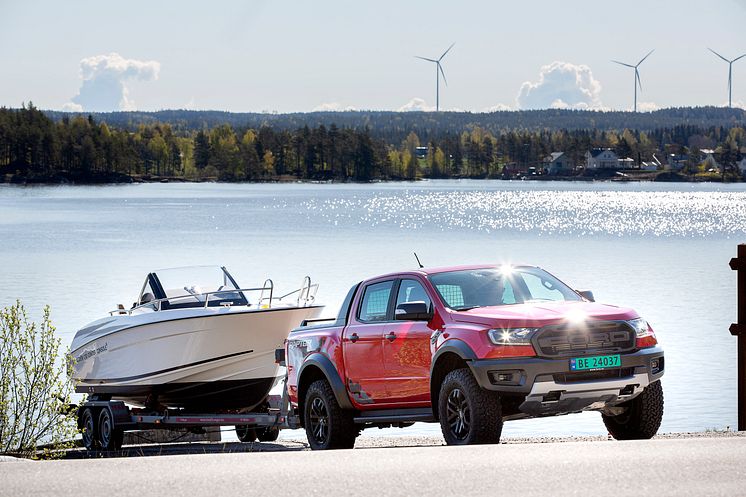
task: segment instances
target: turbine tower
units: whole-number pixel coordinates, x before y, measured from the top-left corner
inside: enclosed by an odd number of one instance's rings
[[[436,112],[440,111],[439,110],[439,78],[441,74],[443,76],[444,82],[447,87],[447,82],[441,63],[442,60],[448,52],[452,49],[455,44],[455,42],[437,59],[433,59],[424,57],[416,56],[414,57],[427,61],[432,62],[436,64]]]
[[[624,66],[629,67],[634,69],[634,112],[637,112],[637,90],[639,84],[640,91],[642,91],[641,82],[639,74],[638,68],[642,63],[645,60],[653,53],[655,49],[653,49],[635,65],[630,64],[613,60],[611,61]]]
[[[710,48],[708,48],[711,52],[721,59],[729,64],[728,83],[728,91],[729,101],[728,105],[730,109],[732,106],[732,67],[733,63],[742,58],[746,57],[746,53],[734,59],[730,60],[721,55]]]

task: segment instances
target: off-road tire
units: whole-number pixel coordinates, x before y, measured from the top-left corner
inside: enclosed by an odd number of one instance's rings
[[[256,441],[257,437],[257,434],[255,429],[245,425],[237,425],[233,428],[235,428],[236,435],[240,442],[245,443],[250,443]]]
[[[495,393],[481,388],[468,368],[464,368],[452,371],[447,374],[441,386],[438,401],[438,407],[439,419],[443,435],[448,445],[491,444],[499,443],[503,424],[499,396]]]
[[[260,442],[273,442],[277,440],[279,436],[279,431],[280,431],[278,427],[269,427],[265,428],[256,430],[256,436]]]
[[[619,406],[627,408],[625,412],[619,415],[613,416],[602,415],[603,422],[611,435],[617,440],[633,440],[650,439],[656,434],[661,424],[664,407],[664,399],[661,381],[655,381],[643,390],[643,392],[633,399]]]
[[[353,448],[359,430],[354,423],[352,411],[341,409],[331,387],[326,380],[317,380],[310,385],[305,395],[304,410],[304,424],[309,444],[313,450],[339,449]]]

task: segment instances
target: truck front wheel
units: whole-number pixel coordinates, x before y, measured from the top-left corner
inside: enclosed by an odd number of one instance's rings
[[[630,401],[619,406],[627,409],[621,414],[613,416],[602,415],[603,422],[611,435],[618,440],[629,440],[650,439],[656,434],[662,421],[664,401],[661,381],[656,381],[645,388],[643,392]]]
[[[333,391],[326,380],[317,380],[310,385],[305,396],[304,411],[304,424],[310,447],[315,450],[352,448],[359,431],[354,423],[352,413],[341,408],[336,399]]]
[[[448,373],[444,380],[439,393],[438,406],[440,425],[447,445],[490,444],[499,442],[503,425],[499,398],[496,393],[485,390],[480,387],[468,368],[463,368]]]

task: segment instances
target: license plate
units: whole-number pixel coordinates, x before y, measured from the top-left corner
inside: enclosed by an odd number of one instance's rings
[[[604,369],[620,367],[621,365],[621,359],[620,355],[607,355],[605,356],[596,356],[570,359],[570,371]]]

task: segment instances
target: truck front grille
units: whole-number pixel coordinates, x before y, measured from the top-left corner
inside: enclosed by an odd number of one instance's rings
[[[535,348],[540,356],[553,358],[562,357],[592,355],[601,353],[606,354],[623,352],[631,350],[635,347],[635,332],[625,321],[588,321],[583,323],[575,324],[566,323],[546,326],[540,329],[533,340]]]

